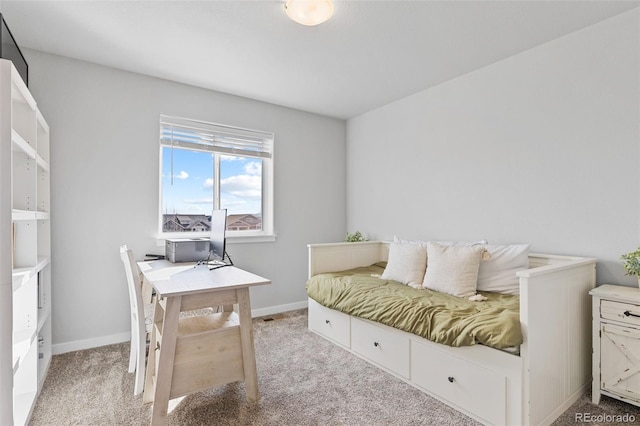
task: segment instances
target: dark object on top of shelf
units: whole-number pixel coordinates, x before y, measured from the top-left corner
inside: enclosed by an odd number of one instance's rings
[[[145,257],[144,261],[148,261],[163,260],[165,259],[165,255],[147,253],[146,255],[145,253]]]
[[[2,14],[0,14],[0,58],[11,60],[20,75],[28,88],[28,65],[21,51],[8,27]]]

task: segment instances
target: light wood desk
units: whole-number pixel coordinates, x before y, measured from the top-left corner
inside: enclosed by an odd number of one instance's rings
[[[144,402],[153,402],[152,425],[166,424],[169,400],[195,392],[232,382],[244,380],[247,400],[251,402],[258,400],[258,390],[249,289],[253,286],[270,284],[269,280],[232,266],[211,270],[205,265],[171,263],[165,260],[138,263],[146,281],[156,290],[154,325],[151,337],[144,392]],[[180,319],[180,312],[223,306],[223,311],[214,314]],[[234,304],[238,305],[238,313],[232,310]]]

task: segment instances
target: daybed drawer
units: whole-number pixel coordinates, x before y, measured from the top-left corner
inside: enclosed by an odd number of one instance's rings
[[[600,309],[602,318],[621,322],[634,325],[640,325],[640,306],[633,304],[621,302],[617,302],[608,300],[602,300]]]
[[[350,349],[350,316],[341,312],[328,308],[309,298],[308,303],[308,323],[310,329],[335,342]]]
[[[506,424],[506,377],[495,372],[468,362],[439,350],[416,340],[411,341],[411,379],[413,383],[468,412],[492,424]]]
[[[386,368],[399,375],[405,378],[409,379],[409,363],[410,345],[408,336],[397,330],[357,318],[353,317],[351,324],[352,328],[351,332],[352,336],[352,350],[379,365]]]

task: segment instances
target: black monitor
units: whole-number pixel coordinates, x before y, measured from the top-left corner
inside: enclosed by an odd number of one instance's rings
[[[220,264],[225,264],[226,228],[227,209],[217,209],[212,211],[211,220],[210,251],[209,261],[213,263],[214,266],[223,266]]]

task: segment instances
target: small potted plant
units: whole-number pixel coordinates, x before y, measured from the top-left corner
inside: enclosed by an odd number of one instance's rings
[[[627,275],[632,275],[637,277],[639,286],[640,286],[640,247],[634,251],[621,255],[621,259],[623,260],[623,266],[625,270]]]
[[[359,242],[366,241],[366,240],[360,232],[361,231],[357,231],[353,233],[346,232],[345,242]]]

